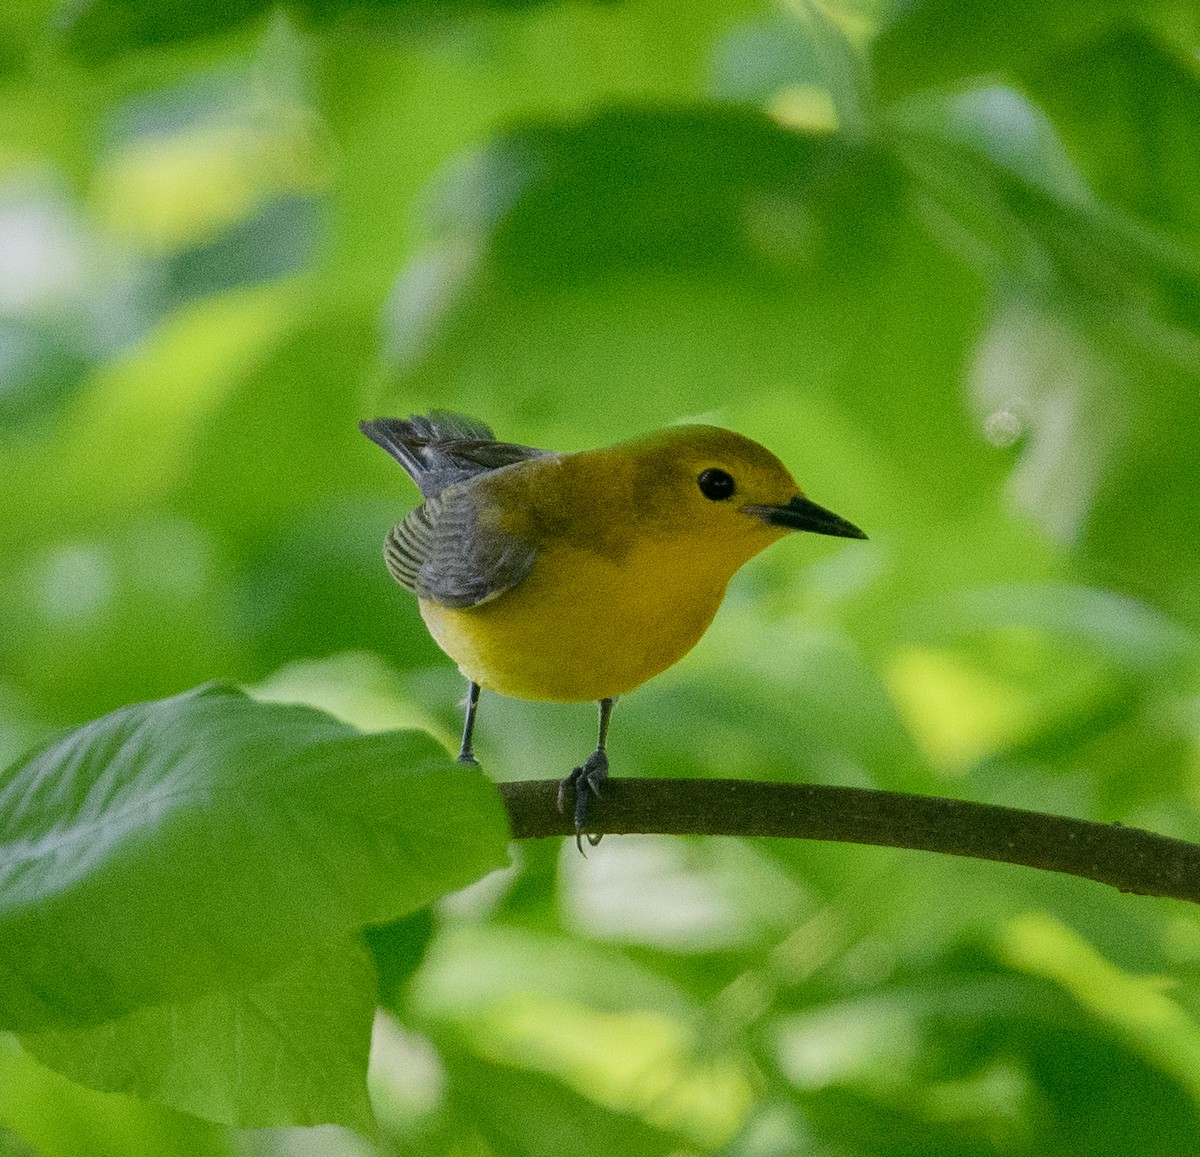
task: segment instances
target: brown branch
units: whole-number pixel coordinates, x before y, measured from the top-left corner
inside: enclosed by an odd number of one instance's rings
[[[1135,828],[960,800],[845,787],[719,779],[622,779],[609,780],[603,799],[595,804],[592,822],[596,830],[612,834],[646,833],[763,836],[858,843],[929,851],[1016,864],[1089,878],[1131,893],[1200,902],[1200,846]],[[542,780],[499,784],[516,839],[574,835],[571,820],[556,809],[557,782]]]

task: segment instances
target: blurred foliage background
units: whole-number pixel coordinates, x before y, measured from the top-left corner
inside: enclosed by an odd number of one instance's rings
[[[1200,499],[1200,21],[1193,3],[1059,0],[722,0],[531,4],[422,0],[14,1],[0,22],[0,764],[55,730],[219,676],[329,710],[366,729],[419,726],[451,742],[462,685],[380,563],[381,536],[416,500],[400,471],[356,432],[356,419],[439,406],[479,415],[507,439],[568,450],[604,444],[686,417],[726,424],[771,445],[814,497],[865,528],[869,544],[789,539],[747,568],[697,651],[620,705],[610,746],[616,774],[745,776],[887,787],[1045,809],[1200,839]],[[1119,1155],[1193,1151],[1200,1131],[1200,914],[1180,903],[1129,898],[1078,880],[915,853],[779,842],[612,838],[584,861],[554,840],[515,848],[514,867],[380,935],[385,1002],[371,1052],[376,1140],[334,1127],[242,1131],[66,1081],[0,1035],[0,1154],[479,1155]],[[591,746],[592,709],[521,704],[486,697],[477,744],[495,778],[559,777]]]

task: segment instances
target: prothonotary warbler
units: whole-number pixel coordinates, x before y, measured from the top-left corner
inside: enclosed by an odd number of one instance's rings
[[[360,424],[361,431],[394,457],[417,484],[425,501],[387,534],[383,553],[393,579],[417,596],[422,617],[439,646],[454,660],[470,684],[459,761],[473,764],[472,738],[480,687],[527,700],[599,702],[599,734],[596,750],[559,785],[559,808],[573,788],[577,843],[587,827],[590,796],[599,796],[608,773],[605,739],[614,701],[678,661],[696,644],[718,610],[728,583],[741,564],[793,530],[864,539],[860,529],[805,497],[784,465],[762,445],[729,430],[705,425],[676,425],[609,448],[563,454],[497,441],[488,425],[463,415],[435,412],[406,419],[382,418]]]

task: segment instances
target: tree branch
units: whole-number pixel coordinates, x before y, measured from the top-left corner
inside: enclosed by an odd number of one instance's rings
[[[594,804],[594,828],[609,834],[639,833],[762,836],[859,843],[929,851],[1016,864],[1089,878],[1131,893],[1200,902],[1200,846],[1134,828],[967,801],[847,787],[719,779],[609,779],[603,799]],[[572,822],[556,808],[557,781],[541,780],[498,784],[516,839],[574,835]]]

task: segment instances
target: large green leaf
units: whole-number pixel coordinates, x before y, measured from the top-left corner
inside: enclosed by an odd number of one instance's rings
[[[193,998],[221,987],[241,987],[267,977],[301,953],[370,924],[394,919],[506,862],[507,823],[495,792],[481,774],[456,765],[425,734],[394,732],[365,736],[309,708],[256,703],[232,687],[211,684],[171,699],[126,707],[50,743],[8,769],[0,786],[0,1017],[10,1028],[106,1021],[146,1004]]]
[[[506,133],[452,176],[440,194],[437,211],[441,225],[459,232],[485,230],[496,268],[507,282],[525,286],[574,285],[635,272],[665,270],[728,278],[756,277],[776,284],[841,265],[857,266],[888,233],[887,218],[902,191],[897,172],[884,152],[834,136],[793,132],[754,109],[733,107],[643,108],[631,104],[612,107],[573,121],[530,123]]]
[[[21,1036],[23,1046],[47,1066],[92,1089],[133,1094],[214,1121],[245,1128],[339,1123],[370,1135],[374,1128],[365,1082],[375,1004],[373,967],[362,943],[352,940],[323,947],[247,988],[217,991],[188,1001],[142,1007],[123,1017],[94,1026],[48,1030]]]

